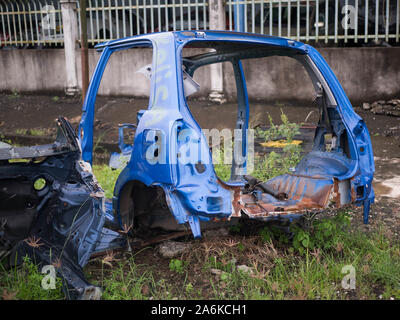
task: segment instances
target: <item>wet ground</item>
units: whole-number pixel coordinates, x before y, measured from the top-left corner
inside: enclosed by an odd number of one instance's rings
[[[376,201],[371,208],[370,224],[364,225],[362,221],[362,207],[351,209],[352,224],[355,228],[367,231],[373,230],[383,225],[387,237],[397,242],[400,237],[400,117],[377,115],[356,106],[356,111],[365,121],[370,132],[374,151],[376,171],[374,178]],[[50,96],[0,95],[0,138],[15,141],[26,141],[21,137],[30,137],[29,143],[47,143],[55,138],[55,119],[62,114],[77,128],[81,113],[81,99]],[[146,108],[147,99],[98,97],[97,101],[95,127],[95,140],[116,144],[118,124],[124,122],[136,123],[136,111]],[[276,123],[280,123],[281,107],[291,122],[300,122],[315,123],[318,119],[316,106],[311,105],[302,105],[275,103],[257,103],[251,103],[250,125],[268,124],[268,112]],[[237,107],[231,103],[219,105],[204,101],[190,101],[189,105],[194,116],[202,128],[234,128]],[[155,278],[182,286],[186,283],[178,274],[171,272],[169,265],[170,259],[160,257],[155,248],[147,247],[135,253],[135,260],[140,261],[139,273],[148,272],[149,266],[156,266]],[[194,244],[194,248],[189,252],[196,255],[220,247],[222,243],[229,248],[232,242],[237,240],[245,244],[246,248],[253,248],[258,250],[259,246],[254,237],[223,237],[219,234],[214,240],[206,238],[201,242],[192,241],[191,236],[186,236],[182,241]],[[212,281],[207,281],[201,271],[201,265],[190,263],[193,272],[189,272],[189,282],[202,289],[202,299],[213,297]],[[102,279],[104,267],[100,259],[93,259],[84,271],[93,279]],[[249,264],[249,258],[241,253],[235,253],[239,260],[237,264]],[[185,256],[185,260],[197,262],[195,258],[190,254]],[[351,299],[366,299],[361,295],[356,295]],[[379,294],[384,291],[383,287],[378,289]],[[142,290],[149,290],[146,286]],[[330,214],[329,210],[324,214]]]
[[[53,96],[11,94],[13,95],[0,94],[0,134],[10,138],[21,136],[35,136],[33,140],[41,142],[54,138],[55,134],[55,125],[54,120],[61,115],[66,117],[76,128],[79,122],[81,113],[81,103],[80,98],[72,98]],[[355,106],[356,112],[364,119],[371,135],[375,159],[376,170],[374,186],[378,202],[383,198],[400,203],[400,117],[377,115],[363,109],[359,106]],[[131,98],[98,97],[96,103],[95,130],[95,140],[110,144],[117,144],[117,127],[119,123],[136,123],[136,117],[137,111],[147,108],[148,99]],[[318,116],[317,110],[313,103],[306,104],[270,103],[252,102],[250,108],[250,125],[263,124],[268,124],[268,114],[270,114],[275,123],[280,123],[281,109],[286,114],[291,122],[304,122],[317,124]],[[202,101],[189,101],[189,106],[193,115],[202,128],[213,129],[234,128],[236,116],[236,103],[227,103],[220,105],[204,100]]]

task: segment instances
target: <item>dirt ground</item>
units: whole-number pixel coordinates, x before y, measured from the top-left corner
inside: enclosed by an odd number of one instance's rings
[[[72,98],[63,96],[8,94],[0,94],[0,133],[7,137],[35,135],[33,141],[37,140],[39,144],[55,138],[55,119],[59,116],[64,116],[77,128],[81,115],[81,101],[80,97]],[[375,160],[376,172],[374,178],[374,185],[378,207],[382,198],[391,201],[400,201],[400,117],[396,117],[384,115],[376,115],[356,105],[355,110],[365,120],[371,136]],[[136,115],[139,110],[145,109],[149,100],[141,98],[123,97],[106,97],[98,96],[96,102],[95,127],[95,138],[107,143],[116,145],[118,138],[118,124],[127,122],[136,123]],[[281,103],[270,103],[250,102],[250,125],[261,124],[268,124],[267,114],[270,114],[275,123],[280,123],[281,108],[291,122],[303,122],[307,119],[307,123],[316,123],[318,119],[316,106]],[[202,101],[189,101],[189,106],[193,115],[202,128],[213,129],[234,128],[236,117],[236,103],[217,104],[204,100]]]
[[[64,116],[77,128],[81,115],[81,102],[80,98],[38,95],[12,95],[0,94],[0,133],[8,137],[34,135],[38,143],[55,138],[55,119],[59,116]],[[369,130],[372,140],[376,169],[376,185],[375,189],[378,196],[387,194],[392,197],[400,197],[400,117],[377,115],[363,109],[359,106],[355,106],[355,110],[365,121]],[[95,138],[110,144],[116,144],[118,137],[118,123],[136,123],[136,116],[138,111],[147,108],[147,100],[142,98],[120,98],[98,96],[96,103],[95,126]],[[280,103],[270,103],[250,102],[250,125],[261,124],[268,124],[267,114],[271,115],[275,123],[280,123],[281,108],[291,122],[304,122],[307,117],[307,123],[316,123],[318,119],[317,110],[313,104],[307,105]],[[236,117],[236,104],[226,103],[221,105],[206,101],[189,101],[189,106],[193,115],[203,129],[213,129],[234,128]]]
[[[59,116],[64,116],[77,128],[81,115],[81,102],[80,98],[38,95],[12,95],[0,94],[0,133],[6,137],[34,135],[39,144],[55,137],[55,119]],[[355,106],[356,112],[363,118],[367,125],[372,139],[376,170],[375,179],[375,190],[377,197],[386,196],[393,199],[400,198],[400,117],[377,115],[363,109],[359,106]],[[139,110],[146,109],[147,99],[125,97],[121,98],[99,96],[96,102],[95,127],[95,141],[100,140],[109,144],[116,144],[118,139],[118,123],[136,123],[136,115]],[[318,119],[317,110],[312,104],[308,105],[277,103],[272,104],[255,102],[250,104],[250,125],[261,124],[268,124],[267,114],[271,115],[275,123],[280,123],[280,113],[281,108],[291,122],[304,122],[307,117],[307,123],[316,123]],[[236,117],[236,105],[232,103],[227,103],[220,105],[205,101],[190,101],[189,106],[195,118],[202,128],[213,129],[234,128]]]
[[[17,134],[18,129],[40,129],[46,132],[54,132],[55,125],[54,121],[59,116],[64,116],[76,127],[80,120],[82,103],[80,98],[73,98],[62,96],[34,95],[14,95],[0,94],[0,132],[7,135]],[[137,112],[142,109],[147,109],[148,100],[143,98],[115,97],[98,96],[96,101],[95,128],[98,132],[107,130],[107,134],[103,138],[110,143],[117,137],[117,124],[125,122],[136,123]],[[376,115],[356,105],[355,110],[366,122],[372,138],[375,157],[386,158],[400,158],[400,117],[381,115]],[[307,104],[284,103],[278,102],[272,103],[250,102],[250,125],[268,123],[267,114],[271,115],[275,123],[280,123],[281,108],[291,122],[304,122],[306,118],[308,123],[315,123],[318,119],[317,110],[313,103]],[[202,128],[214,128],[218,129],[229,128],[234,128],[236,117],[236,103],[227,103],[220,105],[207,101],[191,100],[189,104],[191,112]]]
[[[399,239],[400,232],[400,117],[381,115],[375,115],[355,105],[356,112],[364,119],[370,132],[374,152],[376,171],[374,178],[374,188],[376,196],[376,202],[372,205],[369,225],[363,225],[361,208],[356,208],[352,214],[355,218],[354,223],[367,230],[383,224],[391,235]],[[67,118],[76,128],[80,120],[81,110],[81,102],[79,98],[70,98],[54,96],[32,95],[10,95],[0,94],[0,134],[13,141],[13,137],[24,135],[35,135],[38,141],[46,141],[55,137],[55,125],[54,120],[61,115]],[[146,109],[147,99],[98,97],[96,102],[95,139],[100,137],[104,142],[116,144],[117,140],[118,124],[124,122],[136,123],[136,113],[141,109]],[[318,120],[316,107],[310,106],[277,103],[271,104],[257,102],[251,103],[250,124],[267,124],[267,113],[271,115],[275,123],[279,123],[281,107],[291,122],[304,122],[306,118],[308,123],[314,123]],[[220,105],[213,104],[207,101],[190,101],[189,105],[194,116],[202,128],[234,128],[236,115],[236,106],[231,103]],[[146,250],[138,253],[138,258],[145,265],[151,265],[164,266],[168,270],[168,262],[151,250]],[[194,283],[202,279],[193,279]],[[218,241],[224,240],[218,237]]]

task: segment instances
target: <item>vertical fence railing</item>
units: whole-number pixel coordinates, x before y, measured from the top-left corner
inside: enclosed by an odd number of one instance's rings
[[[88,0],[87,16],[88,18],[88,41],[93,45],[97,43],[113,39],[122,38],[140,34],[165,31],[173,31],[197,29],[208,29],[208,0],[202,0],[113,0]]]
[[[357,43],[374,41],[399,42],[400,34],[400,0],[225,0],[227,29],[235,31],[235,17],[240,10],[244,9],[243,31],[282,36],[306,42],[313,41],[328,43],[347,42],[351,41]],[[89,44],[94,45],[100,42],[151,32],[199,29],[208,29],[208,0],[88,0],[87,23]],[[0,5],[0,48],[9,47],[54,47],[63,45],[63,36],[60,1],[56,0],[1,0]]]
[[[14,47],[45,46],[59,46],[63,44],[62,23],[60,1],[44,0],[4,0],[0,2],[0,48],[9,46]]]
[[[229,30],[235,30],[234,12],[238,9],[238,5],[244,6],[246,21],[244,28],[244,32],[253,32],[287,37],[301,41],[318,41],[338,43],[340,41],[349,42],[350,39],[356,43],[361,41],[368,42],[372,40],[381,40],[399,42],[399,30],[400,0],[238,0],[227,0],[227,14]]]

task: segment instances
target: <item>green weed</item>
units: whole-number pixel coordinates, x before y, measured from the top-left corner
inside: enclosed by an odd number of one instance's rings
[[[262,130],[258,127],[255,132],[256,136],[260,137],[266,142],[281,139],[287,142],[282,149],[282,153],[278,153],[273,151],[263,156],[255,156],[253,160],[249,157],[248,161],[254,161],[254,170],[248,173],[261,181],[265,181],[277,176],[287,173],[298,164],[301,159],[301,153],[302,149],[300,145],[292,144],[295,135],[300,134],[299,129],[302,124],[290,123],[288,119],[281,109],[281,125],[275,125],[270,115],[267,115],[271,126],[266,130]],[[223,163],[223,147],[217,149],[213,155],[217,160],[214,166],[215,171],[219,178],[225,181],[229,180],[231,173],[231,165]]]
[[[184,261],[177,259],[171,259],[169,265],[170,270],[177,273],[181,274],[184,272],[185,268],[187,265],[188,264]]]
[[[17,89],[13,89],[10,95],[9,96],[10,99],[15,99],[20,97],[20,94],[18,90]]]
[[[108,165],[93,165],[93,172],[98,181],[105,192],[106,199],[107,198],[112,198],[114,189],[115,183],[118,177],[122,170],[118,169],[115,170],[110,168]]]
[[[156,283],[150,271],[144,271],[140,270],[140,266],[135,261],[133,256],[123,261],[118,261],[117,263],[111,264],[113,261],[108,262],[110,268],[104,271],[102,263],[101,278],[99,279],[90,279],[93,276],[89,275],[88,278],[93,283],[102,286],[103,290],[102,299],[109,300],[127,300],[148,299],[153,296],[158,298],[163,294],[158,283]]]
[[[15,133],[21,135],[26,135],[27,133],[27,129],[17,129],[16,128]]]
[[[29,134],[32,136],[42,136],[46,135],[46,131],[42,129],[31,129],[28,131],[28,135]]]
[[[34,300],[57,300],[64,299],[64,295],[62,291],[62,282],[60,278],[56,277],[55,289],[50,289],[46,290],[42,288],[42,281],[45,275],[38,270],[38,266],[31,261],[28,257],[24,257],[23,264],[19,266],[12,267],[10,270],[6,270],[4,266],[0,263],[0,286],[2,289],[2,299]]]
[[[21,135],[41,136],[47,135],[46,130],[40,129],[16,129],[15,132],[16,134]]]
[[[267,130],[263,130],[259,128],[257,128],[255,133],[257,137],[263,138],[265,142],[271,141],[279,139],[284,139],[289,143],[293,141],[295,135],[300,134],[300,131],[299,131],[301,124],[295,123],[291,123],[286,115],[281,108],[281,118],[282,124],[278,125],[274,124],[271,116],[268,113],[268,118],[270,126]]]

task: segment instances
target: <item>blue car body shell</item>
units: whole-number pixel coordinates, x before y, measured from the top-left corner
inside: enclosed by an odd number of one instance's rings
[[[364,206],[364,222],[367,223],[370,203],[374,201],[372,183],[374,171],[374,161],[370,137],[363,119],[355,113],[340,83],[322,56],[311,46],[284,38],[245,33],[214,31],[183,31],[148,34],[107,42],[96,47],[102,54],[92,77],[84,103],[79,135],[83,160],[92,163],[93,155],[93,127],[96,95],[105,68],[112,52],[137,47],[148,47],[153,49],[152,75],[148,109],[140,113],[129,161],[117,180],[112,201],[112,213],[121,225],[130,221],[126,217],[128,208],[124,207],[123,194],[132,184],[138,182],[148,187],[157,187],[163,189],[169,209],[178,224],[189,223],[195,237],[201,237],[200,222],[237,217],[244,213],[252,218],[265,220],[283,217],[291,219],[299,216],[307,209],[323,209],[333,197],[340,205],[351,203]],[[267,182],[267,186],[289,194],[288,200],[278,199],[271,194],[263,193],[256,201],[240,191],[246,183],[239,175],[226,184],[218,178],[213,167],[207,141],[200,127],[191,114],[184,95],[182,64],[182,50],[185,46],[202,42],[219,44],[254,47],[254,55],[262,56],[270,51],[280,55],[290,55],[302,62],[321,87],[321,96],[326,102],[325,116],[333,133],[344,137],[346,150],[340,145],[329,153],[322,148],[324,129],[317,129],[313,151],[300,162],[293,173],[277,177]],[[243,152],[246,157],[249,108],[246,86],[241,61],[247,53],[236,53],[232,51],[219,56],[220,61],[232,61],[237,82],[240,115],[238,121],[243,133]],[[188,143],[196,144],[202,155],[200,171],[195,163],[183,163],[179,161],[180,153]],[[188,69],[215,62],[204,57],[197,60],[188,61]],[[157,161],[148,161],[148,154],[152,154]],[[241,169],[246,167],[245,161]]]

